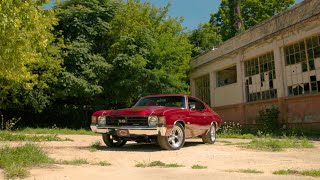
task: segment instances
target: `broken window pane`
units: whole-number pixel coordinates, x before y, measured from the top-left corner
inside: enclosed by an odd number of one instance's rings
[[[233,66],[231,67],[217,72],[217,83],[218,87],[224,86],[230,84],[236,83],[237,81],[237,71],[236,66]]]

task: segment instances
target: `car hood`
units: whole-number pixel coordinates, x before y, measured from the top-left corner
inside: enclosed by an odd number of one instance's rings
[[[155,115],[159,116],[164,115],[166,112],[171,111],[169,112],[181,109],[183,108],[176,107],[172,107],[156,106],[139,106],[135,107],[116,110],[112,110],[98,111],[93,114],[96,115],[100,115],[119,116],[144,116]]]

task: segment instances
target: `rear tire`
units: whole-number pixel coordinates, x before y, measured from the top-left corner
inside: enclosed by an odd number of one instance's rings
[[[167,150],[177,150],[184,146],[185,140],[185,134],[184,127],[179,123],[178,123],[174,125],[169,136],[158,136],[158,142],[161,148]]]
[[[121,147],[125,145],[127,141],[120,138],[113,139],[115,138],[111,135],[107,134],[102,134],[102,137],[105,144],[109,147]]]
[[[212,124],[207,132],[202,136],[202,140],[204,143],[213,144],[215,143],[216,139],[216,129],[215,124]]]

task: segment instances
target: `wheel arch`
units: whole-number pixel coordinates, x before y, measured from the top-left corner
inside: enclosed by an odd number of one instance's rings
[[[219,128],[218,123],[217,122],[213,120],[211,123],[211,126],[214,125],[217,131]]]
[[[173,125],[177,125],[175,124],[180,123],[185,129],[185,124],[184,120],[176,120]]]

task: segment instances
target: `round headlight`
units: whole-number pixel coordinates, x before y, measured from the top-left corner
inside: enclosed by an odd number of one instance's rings
[[[98,124],[101,125],[106,125],[106,116],[99,116],[98,119]]]
[[[158,123],[158,117],[156,116],[149,116],[148,120],[149,126],[156,126]]]

